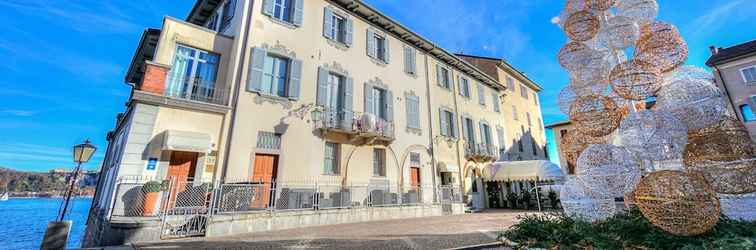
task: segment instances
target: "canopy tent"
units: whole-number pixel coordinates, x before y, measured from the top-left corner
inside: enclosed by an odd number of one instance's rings
[[[564,173],[560,167],[550,161],[542,160],[536,160],[534,161],[518,161],[496,162],[493,163],[484,168],[483,173],[484,180],[493,181],[533,181],[537,180],[542,181],[562,181],[565,177]]]

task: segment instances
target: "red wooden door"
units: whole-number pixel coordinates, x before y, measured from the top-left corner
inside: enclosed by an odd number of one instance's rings
[[[415,187],[420,185],[420,168],[416,167],[411,167],[410,170],[411,184],[414,188]]]
[[[264,208],[270,205],[272,181],[275,180],[277,173],[277,155],[272,155],[256,154],[255,157],[253,169],[253,174],[251,177],[251,181],[258,182],[263,184],[259,192],[261,196],[255,197],[253,202],[252,207],[257,208]]]
[[[172,151],[170,161],[167,173],[167,178],[172,180],[172,185],[170,189],[170,195],[168,199],[168,207],[173,208],[176,203],[176,199],[178,194],[186,190],[187,185],[192,185],[186,182],[193,180],[198,156],[199,153],[191,152]]]

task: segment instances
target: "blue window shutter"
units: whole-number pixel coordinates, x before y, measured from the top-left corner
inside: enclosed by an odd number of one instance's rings
[[[387,90],[385,91],[386,97],[386,108],[385,106],[386,111],[387,121],[392,122],[394,121],[394,116],[393,118],[394,113],[393,108],[393,92],[389,90]]]
[[[440,108],[439,110],[439,114],[440,126],[441,135],[445,136],[449,136],[448,126],[446,118],[446,114],[444,109]]]
[[[440,86],[445,87],[445,85],[443,83],[443,75],[442,68],[440,64],[436,64],[437,80],[437,84]]]
[[[354,87],[353,78],[346,76],[344,86],[344,103],[343,112],[342,127],[347,128],[352,128],[353,124],[353,105]]]
[[[377,48],[375,36],[373,31],[369,29],[368,28],[366,33],[367,43],[367,48],[366,46],[367,51],[367,55],[373,58],[377,58],[376,54],[377,52]]]
[[[485,98],[485,88],[483,84],[479,83],[478,84],[478,90],[479,102],[481,105],[485,105],[486,101],[485,103],[486,96]]]
[[[373,91],[373,86],[370,84],[366,82],[364,85],[364,112],[367,113],[374,114],[374,111],[372,110],[373,104],[373,95],[372,97]]]
[[[292,21],[294,25],[298,26],[302,26],[303,22],[303,4],[304,0],[296,0],[293,7],[294,7],[293,19]]]
[[[274,4],[274,0],[264,0],[263,3],[263,13],[270,16],[273,16],[274,12],[274,8],[275,8]]]
[[[385,62],[388,63],[390,62],[390,39],[388,35],[385,37],[384,38],[384,46],[385,44],[384,54]]]
[[[414,102],[413,97],[411,96],[407,96],[406,99],[406,115],[407,127],[414,128],[413,108]]]
[[[488,143],[487,139],[488,139],[485,134],[485,127],[483,122],[481,120],[479,123],[479,131],[481,138],[481,143]]]
[[[498,96],[499,95],[495,92],[492,92],[492,101],[495,113],[496,112],[500,112],[500,102]]]
[[[290,76],[288,88],[288,95],[289,99],[294,100],[298,100],[300,95],[301,78],[302,68],[302,61],[297,59],[292,59],[291,62]]]
[[[352,18],[348,18],[346,19],[345,32],[345,44],[349,46],[351,46],[353,42],[353,22]]]
[[[465,142],[469,144],[474,142],[469,138],[469,134],[468,132],[470,128],[469,128],[467,123],[465,117],[462,117],[461,121],[462,127],[462,137],[465,141]]]
[[[250,67],[248,74],[247,86],[247,90],[253,92],[258,92],[261,90],[261,86],[263,75],[264,62],[266,58],[267,51],[263,49],[259,48],[253,48],[251,54],[252,54],[251,58]]]
[[[334,39],[334,35],[331,28],[332,26],[332,18],[333,14],[332,10],[328,7],[325,7],[324,12],[323,33],[324,37],[328,38],[329,39]]]
[[[450,135],[455,138],[458,138],[458,134],[459,132],[457,127],[458,121],[457,123],[457,118],[456,113],[453,113],[452,111],[452,123],[450,127],[451,128]]]
[[[326,101],[328,88],[327,82],[328,82],[329,71],[321,67],[318,70],[317,92],[316,103],[316,104],[321,106],[325,106],[327,105]]]

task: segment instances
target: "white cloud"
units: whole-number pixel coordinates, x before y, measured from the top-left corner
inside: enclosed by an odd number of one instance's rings
[[[141,30],[140,26],[130,21],[131,17],[123,14],[118,8],[114,8],[106,1],[51,1],[29,0],[21,1],[15,0],[0,1],[0,7],[12,9],[24,14],[36,17],[41,17],[50,20],[52,24],[58,25],[82,32],[123,33],[129,33],[138,32]],[[91,6],[101,7],[95,9]]]
[[[6,114],[14,116],[27,117],[32,116],[37,113],[37,111],[23,110],[5,109],[7,110],[0,110],[1,115],[2,114]]]

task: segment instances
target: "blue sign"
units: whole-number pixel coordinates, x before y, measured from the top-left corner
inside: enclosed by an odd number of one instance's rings
[[[155,170],[158,160],[157,158],[149,158],[147,166],[147,170]]]

